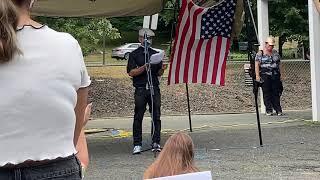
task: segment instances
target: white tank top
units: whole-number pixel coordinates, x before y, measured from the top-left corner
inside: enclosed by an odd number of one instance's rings
[[[77,99],[77,89],[89,86],[91,82],[86,69],[80,47],[77,41],[69,34],[57,32],[45,26],[39,29],[36,29],[30,26],[26,26],[17,33],[18,43],[22,54],[16,55],[14,59],[9,62],[4,64],[0,64],[0,167],[9,164],[18,164],[28,160],[39,161],[37,160],[55,159],[59,157],[66,157],[76,153],[73,141],[76,117],[74,110]]]

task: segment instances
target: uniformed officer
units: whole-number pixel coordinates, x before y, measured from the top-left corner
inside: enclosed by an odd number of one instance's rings
[[[147,70],[148,66],[145,61],[144,35],[146,34],[150,44],[152,43],[152,39],[155,35],[153,31],[149,29],[144,28],[139,31],[139,41],[141,44],[141,46],[132,52],[130,53],[128,62],[127,67],[127,72],[132,78],[135,89],[134,97],[135,103],[134,113],[133,130],[133,154],[137,154],[141,153],[142,141],[142,122],[146,108],[147,103],[149,108],[149,110],[153,117],[152,140],[152,151],[161,151],[160,142],[161,121],[160,118],[161,113],[160,109],[161,105],[161,98],[159,84],[159,76],[162,76],[166,67],[161,60],[155,64],[150,64],[151,75],[152,79],[148,79]],[[156,50],[148,46],[148,52],[149,58],[159,53],[163,53]],[[151,81],[152,81],[154,92],[151,100],[151,96],[150,85]]]

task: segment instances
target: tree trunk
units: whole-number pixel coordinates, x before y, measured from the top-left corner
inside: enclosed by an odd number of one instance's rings
[[[233,40],[233,51],[238,52],[239,50],[239,42],[237,38],[235,37]]]
[[[282,58],[283,56],[283,45],[286,41],[286,36],[285,35],[281,35],[279,38],[279,54]]]

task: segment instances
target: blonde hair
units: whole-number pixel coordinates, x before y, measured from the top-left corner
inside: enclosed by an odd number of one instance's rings
[[[13,57],[15,53],[19,51],[17,44],[16,34],[16,30],[18,22],[18,12],[16,7],[14,3],[10,0],[0,0],[0,63],[6,62],[11,60]]]
[[[148,179],[160,177],[170,176],[188,173],[196,172],[200,171],[194,166],[194,145],[190,136],[184,133],[179,132],[173,135],[169,138],[165,144],[163,149],[159,156],[155,161],[155,162],[150,165],[144,174],[144,179]]]

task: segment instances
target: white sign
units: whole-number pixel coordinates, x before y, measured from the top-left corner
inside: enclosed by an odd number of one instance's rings
[[[157,28],[158,22],[158,16],[160,15],[156,14],[153,14],[155,15],[152,15],[151,25],[151,29],[154,30],[158,29]]]
[[[155,14],[151,16],[144,16],[143,27],[144,28],[152,29],[153,30],[157,30],[158,20],[159,15],[157,14]]]
[[[150,24],[150,16],[144,16],[143,27],[144,28],[149,28]]]
[[[191,173],[179,175],[174,176],[170,176],[158,178],[152,179],[153,180],[212,180],[212,178],[211,171],[204,171],[206,172]]]

